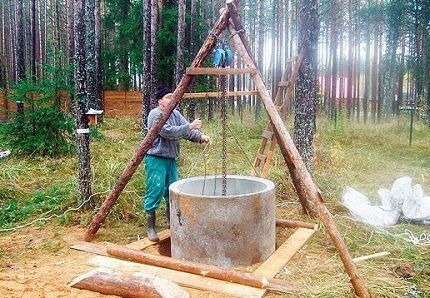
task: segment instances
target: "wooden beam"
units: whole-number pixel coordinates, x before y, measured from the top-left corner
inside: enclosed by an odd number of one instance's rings
[[[145,253],[141,251],[130,249],[116,245],[108,245],[107,250],[108,254],[115,257],[131,261],[175,270],[200,275],[253,287],[265,289],[283,293],[290,293],[297,292],[292,285],[286,281],[269,279],[264,277],[249,273],[243,273],[231,269],[223,268],[211,265],[203,264],[185,260],[180,260],[164,256]]]
[[[126,245],[124,246],[130,249],[141,250],[143,250],[148,247],[154,245],[161,243],[165,241],[170,238],[170,232],[169,228],[164,230],[157,233],[159,240],[158,242],[154,242],[150,240],[148,239],[150,238],[144,238]]]
[[[141,271],[149,274],[158,275],[178,284],[189,288],[228,295],[235,297],[261,298],[261,289],[251,287],[219,280],[207,277],[200,276],[193,274],[159,267],[136,263],[121,260],[103,256],[96,256],[88,261],[88,264],[94,266],[98,266],[110,268],[117,270],[130,271]]]
[[[268,278],[272,278],[280,271],[281,271],[288,261],[299,251],[309,238],[313,235],[315,231],[307,228],[299,228],[264,262],[254,271],[254,275],[255,274]]]
[[[189,293],[174,283],[164,278],[141,272],[124,272],[118,271],[108,268],[97,268],[87,273],[79,276],[78,276],[69,283],[69,286],[80,289],[92,291],[107,295],[113,295],[123,297],[134,297],[138,298],[151,297],[161,297],[184,298],[190,297]]]
[[[273,103],[270,95],[259,73],[252,76],[257,90],[260,92],[260,96],[270,119],[273,125],[280,149],[289,170],[294,185],[299,197],[302,202],[311,202],[313,209],[317,212],[338,252],[346,271],[349,276],[356,295],[360,297],[372,297],[366,287],[362,278],[359,274],[346,245],[340,233],[337,228],[332,215],[325,205],[322,194],[318,187],[314,183],[291,137]],[[246,40],[237,35],[233,35],[230,41],[248,67],[256,67],[249,53],[244,45]],[[226,0],[230,14],[235,23],[240,22],[235,5],[230,0]],[[229,26],[231,34],[236,31],[232,22]]]
[[[151,147],[153,142],[156,138],[172,112],[181,99],[183,95],[192,82],[193,76],[185,74],[173,93],[173,99],[162,115],[154,125],[148,132],[133,156],[129,161],[116,183],[102,204],[98,212],[85,231],[84,240],[87,241],[92,241],[95,235],[108,215],[111,209],[117,200],[119,196],[139,166],[147,152]],[[210,33],[191,64],[192,68],[199,67],[205,59],[212,51],[217,41],[217,37],[221,34],[229,20],[229,14],[228,9],[224,9],[219,19]]]
[[[196,68],[187,68],[186,74],[189,75],[233,75],[248,74],[252,74],[256,73],[257,70],[254,68],[212,68],[198,67]]]
[[[220,97],[220,92],[199,92],[197,93],[185,93],[183,97],[183,99],[195,99],[199,98],[203,99],[210,98],[215,98]],[[253,90],[255,91],[228,91],[226,94],[228,100],[228,97],[239,96],[259,95],[259,91]]]
[[[318,226],[317,224],[306,222],[295,220],[280,219],[276,219],[276,225],[277,227],[288,228],[296,228],[300,227],[301,228],[306,228],[314,230],[317,230]]]

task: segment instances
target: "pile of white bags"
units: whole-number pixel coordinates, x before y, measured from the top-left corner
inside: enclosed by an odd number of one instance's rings
[[[390,190],[386,189],[380,189],[378,193],[380,200],[380,205],[372,205],[367,197],[352,188],[347,187],[342,198],[342,203],[351,213],[354,218],[362,222],[375,226],[384,227],[396,224],[400,219],[417,222],[425,224],[430,224],[430,196],[425,196],[422,187],[418,184],[412,187],[412,179],[409,177],[403,177],[396,180]]]

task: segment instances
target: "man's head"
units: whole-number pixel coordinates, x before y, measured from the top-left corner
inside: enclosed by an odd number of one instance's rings
[[[172,95],[171,91],[168,87],[162,86],[158,88],[154,95],[155,99],[159,100],[158,101],[159,106],[161,109],[165,109],[170,103],[172,99]]]

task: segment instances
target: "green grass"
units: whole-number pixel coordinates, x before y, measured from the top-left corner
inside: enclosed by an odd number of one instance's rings
[[[382,187],[389,188],[396,178],[406,175],[411,176],[414,182],[422,185],[426,194],[430,194],[430,129],[420,122],[415,125],[412,147],[408,145],[408,118],[399,118],[382,124],[349,122],[342,118],[336,130],[332,122],[321,116],[318,120],[318,132],[315,139],[313,178],[323,194],[327,205],[334,215],[339,229],[353,257],[375,253],[387,250],[392,254],[388,257],[364,261],[358,264],[358,268],[375,297],[413,297],[405,293],[415,287],[422,297],[430,297],[430,248],[410,245],[398,236],[386,235],[371,227],[352,221],[340,201],[344,187],[350,185],[373,199],[377,199],[377,190]],[[25,223],[47,214],[61,214],[68,208],[77,206],[76,159],[74,155],[56,157],[30,158],[13,155],[0,161],[0,229],[8,228]],[[345,297],[350,295],[348,278],[334,248],[323,229],[319,230],[288,266],[289,274],[281,273],[280,277],[293,281],[306,291],[304,296],[331,297]],[[101,204],[106,194],[112,187],[141,140],[139,120],[124,118],[120,119],[107,119],[99,128],[91,145],[93,182],[93,189],[97,203]],[[100,239],[124,243],[136,236],[136,230],[144,231],[143,222],[142,195],[145,189],[144,169],[141,165],[125,189],[99,233]],[[266,117],[255,122],[252,115],[246,113],[242,124],[237,115],[229,117],[229,125],[235,137],[228,137],[228,170],[230,174],[249,175],[256,150],[259,146],[261,132],[265,126]],[[204,131],[213,137],[213,144],[204,151],[205,145],[183,142],[179,161],[181,178],[209,174],[220,174],[221,146],[221,128],[218,121],[204,122]],[[301,214],[294,189],[282,158],[277,149],[268,178],[276,183],[277,191],[278,217],[309,220]],[[55,221],[62,225],[87,225],[95,212],[69,213]],[[386,230],[393,234],[400,234],[409,228],[415,235],[430,231],[429,227],[402,223]],[[395,267],[409,262],[417,272],[417,276],[403,281],[393,273]],[[46,242],[45,249],[54,252],[62,249],[62,244],[55,239]],[[287,125],[292,133],[292,116],[288,116]]]

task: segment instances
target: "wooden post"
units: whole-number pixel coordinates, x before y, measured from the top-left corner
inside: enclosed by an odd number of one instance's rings
[[[300,228],[298,227],[311,229],[313,230],[317,230],[318,226],[317,224],[311,223],[295,220],[280,219],[276,219],[276,227],[289,228]]]
[[[357,296],[362,297],[370,297],[370,294],[366,287],[363,280],[359,274],[350,254],[337,228],[332,215],[324,204],[322,194],[318,188],[314,183],[292,139],[276,109],[273,103],[270,95],[259,73],[252,76],[258,90],[269,117],[273,125],[280,149],[288,168],[297,192],[301,200],[310,201],[314,210],[315,210],[324,224],[335,246],[344,265],[346,271],[350,277],[353,287]],[[231,42],[248,67],[256,67],[249,53],[247,52],[240,35],[235,35],[231,37]],[[240,23],[236,9],[231,0],[227,0],[227,3],[231,18],[234,23]],[[231,33],[237,32],[231,23],[229,26]]]
[[[188,292],[183,289],[176,284],[166,279],[156,276],[140,272],[128,273],[112,270],[114,269],[102,268],[97,268],[87,273],[79,276],[69,282],[69,286],[80,289],[93,291],[107,295],[114,295],[122,297],[167,297],[186,298],[190,297]]]
[[[173,110],[182,97],[185,92],[192,82],[193,76],[185,74],[173,93],[173,99],[167,109],[151,129],[150,129],[133,156],[124,169],[110,193],[107,196],[96,215],[86,230],[84,237],[85,241],[92,241],[96,233],[106,218],[122,191],[133,175],[157,136],[168,119]],[[216,44],[217,38],[226,26],[229,19],[229,14],[226,8],[222,13],[218,21],[209,35],[193,61],[190,67],[199,67]]]
[[[138,250],[129,249],[118,245],[109,245],[107,248],[107,253],[112,256],[123,259],[141,263],[185,272],[240,284],[258,288],[272,290],[284,293],[292,293],[296,291],[292,285],[286,281],[280,280],[269,279],[249,273],[243,273],[233,270],[225,268],[183,260],[179,260],[164,256],[148,254]]]

